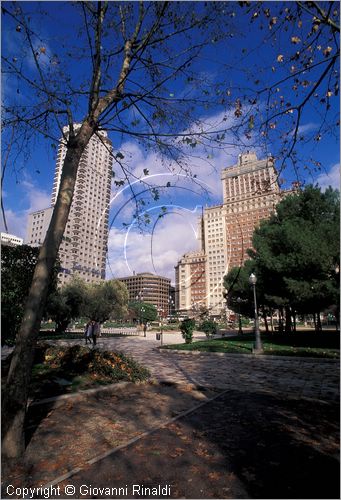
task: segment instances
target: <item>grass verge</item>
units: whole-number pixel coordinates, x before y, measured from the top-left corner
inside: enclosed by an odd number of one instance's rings
[[[270,335],[262,334],[262,341],[265,355],[297,356],[306,357],[313,357],[337,359],[340,357],[339,336],[337,333],[331,334],[305,334],[294,333],[290,335],[279,335],[281,334]],[[220,352],[244,354],[251,354],[254,343],[254,334],[244,334],[233,337],[193,342],[192,344],[176,344],[165,346],[162,348],[190,351],[213,352]]]

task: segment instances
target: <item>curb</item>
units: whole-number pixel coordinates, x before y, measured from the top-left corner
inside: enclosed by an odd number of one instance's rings
[[[80,400],[85,397],[89,396],[103,392],[110,392],[111,390],[120,389],[124,388],[131,384],[136,385],[146,384],[149,383],[148,381],[144,382],[134,382],[125,381],[111,384],[105,386],[93,388],[77,392],[55,396],[38,400],[28,400],[28,407],[36,406],[53,402],[60,402],[62,403],[70,399],[76,400]]]
[[[80,400],[87,397],[104,392],[110,392],[118,389],[123,389],[131,385],[137,386],[140,385],[168,385],[177,387],[185,386],[193,390],[198,390],[203,391],[214,388],[220,390],[226,390],[226,388],[221,388],[213,386],[205,386],[201,384],[193,384],[181,382],[168,378],[159,379],[151,378],[149,381],[133,382],[126,381],[107,385],[102,387],[94,388],[72,393],[55,396],[38,400],[28,400],[28,407],[36,406],[54,402],[57,403],[55,407],[61,406],[58,403],[62,404],[70,399],[74,401]]]

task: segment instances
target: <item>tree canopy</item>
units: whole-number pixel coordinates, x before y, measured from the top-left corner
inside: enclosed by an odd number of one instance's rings
[[[230,271],[225,280],[225,285],[229,291],[230,305],[236,310],[236,295],[249,301],[248,288],[248,277],[251,271],[257,275],[257,293],[261,306],[271,308],[289,308],[294,314],[319,313],[329,306],[339,304],[339,192],[330,188],[323,192],[318,187],[308,186],[303,190],[289,195],[277,205],[275,214],[268,220],[262,222],[253,234],[253,249],[249,250],[250,258],[240,270],[236,268]]]
[[[2,344],[14,342],[15,336],[20,325],[29,289],[31,285],[34,270],[38,257],[39,250],[28,245],[10,246],[1,246],[1,317],[2,331],[1,338]],[[48,295],[53,294],[56,289],[58,268],[56,267],[53,273],[48,292]]]
[[[53,293],[47,300],[47,315],[56,322],[56,332],[64,332],[71,321],[81,315],[85,299],[85,283],[80,279],[75,277],[74,279],[67,284]]]
[[[83,310],[82,309],[83,315],[97,322],[102,323],[110,319],[115,319],[122,318],[127,310],[128,299],[129,295],[126,285],[118,280],[110,280],[95,284],[88,284],[85,288],[85,294]]]
[[[111,318],[116,319],[121,318],[126,312],[128,300],[128,292],[126,286],[121,282],[117,280],[110,280],[94,284],[88,283],[75,276],[71,281],[58,290],[49,297],[47,304],[47,315],[56,322],[56,332],[64,332],[72,320],[81,317],[86,317],[97,322],[102,323]]]
[[[134,301],[129,303],[129,309],[132,310],[136,320],[143,324],[147,324],[149,322],[156,320],[158,316],[158,312],[156,307],[152,304],[147,303],[142,301]]]

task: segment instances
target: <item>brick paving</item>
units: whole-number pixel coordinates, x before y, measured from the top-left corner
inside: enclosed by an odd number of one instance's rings
[[[269,356],[259,356],[218,353],[180,352],[158,349],[160,342],[155,340],[155,334],[149,332],[146,337],[135,337],[99,338],[99,348],[120,351],[131,356],[150,370],[153,378],[159,381],[167,381],[182,384],[192,384],[196,386],[213,387],[224,390],[229,389],[244,391],[259,391],[283,397],[303,397],[333,402],[339,400],[339,360]],[[177,334],[165,334],[164,344],[179,342],[181,337]],[[77,342],[79,341],[59,341],[64,344]]]
[[[120,351],[131,356],[150,370],[153,379],[167,384],[118,384],[107,391],[85,392],[62,401],[33,407],[28,429],[30,435],[24,463],[3,475],[3,498],[8,498],[6,485],[27,486],[53,485],[62,487],[58,498],[78,498],[81,484],[96,487],[129,485],[133,482],[150,486],[167,483],[172,486],[170,498],[284,498],[338,498],[338,444],[339,361],[335,360],[207,353],[192,353],[160,350],[154,334],[149,332],[146,337],[100,338],[98,348]],[[165,334],[164,344],[180,341],[179,335]],[[75,495],[63,494],[68,485],[75,487]],[[80,498],[99,498],[97,493],[82,494]],[[320,472],[327,482],[327,491],[319,480]],[[57,344],[78,344],[77,340],[63,341]],[[133,497],[130,492],[118,498]],[[101,498],[116,497],[104,494]]]

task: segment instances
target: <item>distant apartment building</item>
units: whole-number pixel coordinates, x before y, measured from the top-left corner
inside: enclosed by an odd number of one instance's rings
[[[10,246],[16,246],[23,245],[23,239],[14,235],[8,233],[2,232],[1,233],[1,245]]]
[[[141,301],[155,306],[158,310],[161,316],[165,317],[170,314],[172,298],[171,291],[171,280],[167,278],[150,273],[138,273],[131,276],[118,278],[118,280],[122,282],[127,286],[129,294],[129,301]]]
[[[87,282],[96,282],[105,278],[111,184],[112,174],[112,146],[106,132],[100,131],[97,136],[91,138],[80,160],[72,203],[62,242],[59,251],[59,257],[61,264],[61,271],[59,275],[60,286],[69,281],[72,276],[77,275]],[[56,202],[59,189],[63,164],[67,149],[64,139],[61,139],[58,148],[51,202],[51,207],[30,214],[28,228],[27,243],[33,245],[41,245],[45,236],[51,217],[53,208]],[[68,127],[64,127],[63,132],[66,137],[68,133]]]
[[[201,224],[201,247],[200,252],[205,263],[205,270],[202,278],[205,282],[205,304],[212,315],[219,315],[226,307],[224,296],[223,278],[233,266],[241,266],[247,258],[247,249],[252,247],[252,237],[254,230],[262,220],[270,217],[281,198],[281,193],[277,181],[277,175],[272,157],[262,160],[258,160],[256,153],[248,153],[239,155],[237,165],[223,169],[221,177],[223,188],[223,205],[204,208]],[[190,266],[191,256],[196,254],[192,252],[182,257],[176,267],[176,279],[177,301],[180,310],[190,311],[192,307],[192,282]]]
[[[49,226],[53,210],[53,206],[48,208],[31,213],[28,217],[28,222],[26,239],[25,242],[31,246],[42,246],[47,230]]]
[[[206,256],[203,250],[195,252],[190,252],[183,255],[175,267],[176,284],[175,291],[175,308],[179,313],[196,310],[203,306],[206,306],[206,287],[205,274]]]

